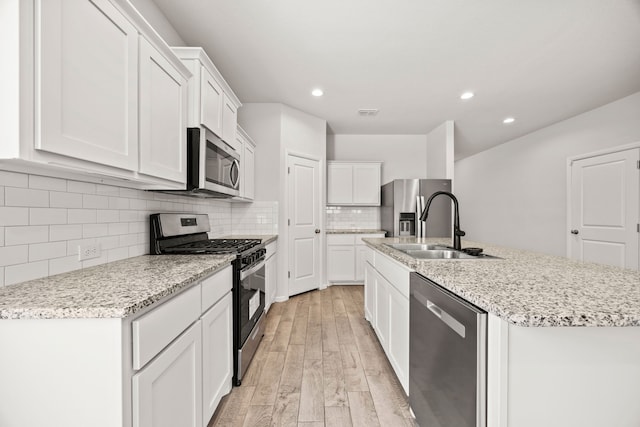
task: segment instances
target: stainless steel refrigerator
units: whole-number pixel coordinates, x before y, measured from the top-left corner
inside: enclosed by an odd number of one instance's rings
[[[420,236],[420,226],[419,215],[416,215],[417,197],[422,196],[425,203],[432,194],[438,191],[451,191],[451,181],[447,179],[400,179],[389,182],[381,187],[381,228],[387,232],[387,237],[404,236],[415,236],[417,231]],[[447,197],[438,197],[433,200],[423,234],[424,237],[451,237],[451,200]]]

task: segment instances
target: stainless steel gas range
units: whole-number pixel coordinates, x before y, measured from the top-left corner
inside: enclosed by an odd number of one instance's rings
[[[260,239],[209,239],[207,232],[211,231],[208,214],[162,213],[150,215],[150,254],[235,254],[236,258],[233,262],[233,337],[234,359],[234,384],[239,386],[264,334],[265,284],[265,248]]]

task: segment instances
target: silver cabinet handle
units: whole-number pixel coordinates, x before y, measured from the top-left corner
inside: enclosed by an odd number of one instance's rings
[[[572,229],[571,232],[571,234],[576,235],[580,234],[579,233],[579,230],[575,229]]]

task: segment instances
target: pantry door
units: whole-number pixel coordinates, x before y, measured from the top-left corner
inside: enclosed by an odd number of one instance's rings
[[[571,199],[570,250],[571,258],[579,260],[611,265],[638,270],[639,266],[639,251],[640,235],[638,231],[640,216],[640,147],[574,161],[571,165]]]
[[[320,164],[318,160],[289,155],[287,159],[288,177],[287,181],[288,193],[289,272],[289,296],[316,289],[320,287],[320,267],[321,263],[320,240],[320,217],[321,207]]]

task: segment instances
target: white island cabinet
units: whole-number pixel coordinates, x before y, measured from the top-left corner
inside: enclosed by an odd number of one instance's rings
[[[5,87],[10,88],[0,100],[3,119],[0,128],[0,163],[4,169],[116,184],[122,186],[149,189],[184,189],[186,180],[186,109],[187,81],[192,75],[164,42],[128,1],[119,0],[81,0],[69,2],[61,0],[6,0],[0,15],[0,35],[7,46],[0,69]]]
[[[167,298],[125,318],[59,318],[0,320],[0,340],[5,344],[0,354],[0,426],[5,427],[44,426],[87,427],[206,427],[223,396],[232,389],[232,267],[228,265],[215,273]]]

